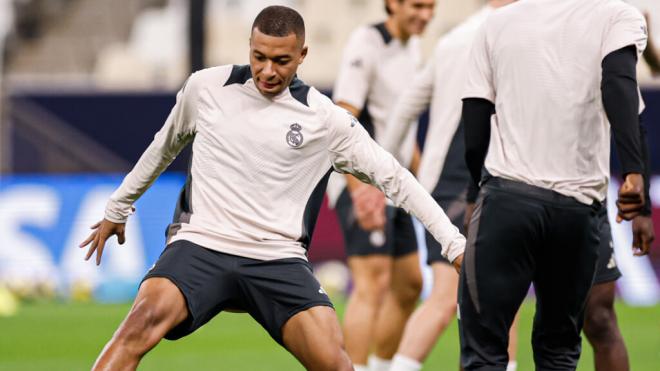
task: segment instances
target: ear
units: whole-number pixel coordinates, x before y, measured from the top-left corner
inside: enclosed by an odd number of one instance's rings
[[[393,13],[397,13],[401,4],[401,1],[399,0],[386,0],[388,5],[388,6],[392,12]]]
[[[302,63],[306,56],[308,52],[308,46],[304,46],[301,51],[300,56],[298,63],[298,64],[302,64]]]

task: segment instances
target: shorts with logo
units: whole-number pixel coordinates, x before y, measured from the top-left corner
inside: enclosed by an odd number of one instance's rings
[[[189,313],[187,319],[166,334],[165,339],[175,340],[190,334],[203,325],[223,310],[233,310],[246,311],[269,332],[272,338],[282,345],[282,326],[295,314],[315,306],[324,306],[333,307],[330,300],[313,275],[310,263],[301,259],[293,258],[263,261],[226,254],[205,248],[188,241],[175,241],[167,246],[152,269],[147,273],[143,280],[155,277],[167,278],[175,284],[185,297]]]
[[[595,275],[594,284],[599,284],[614,281],[621,277],[621,273],[616,265],[613,242],[611,232],[611,227],[608,218],[606,207],[602,207],[599,213],[599,226],[600,238],[599,257]]]
[[[386,207],[387,219],[384,233],[379,231],[366,231],[361,228],[356,220],[349,192],[345,188],[337,201],[335,208],[343,234],[347,256],[389,255],[397,258],[412,253],[417,252],[418,246],[415,232],[411,217],[402,209],[390,206]]]

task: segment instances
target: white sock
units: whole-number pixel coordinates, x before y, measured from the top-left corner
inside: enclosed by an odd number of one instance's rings
[[[391,364],[390,371],[417,371],[421,370],[422,364],[416,360],[401,354],[396,354],[393,358]]]
[[[353,365],[354,371],[369,371],[369,369],[367,365],[361,365],[355,364]]]
[[[517,369],[517,363],[514,359],[514,361],[510,361],[507,366],[506,371],[516,371]]]
[[[371,355],[368,362],[369,366],[369,371],[388,371],[390,367],[391,361],[391,360],[381,358],[375,355]]]

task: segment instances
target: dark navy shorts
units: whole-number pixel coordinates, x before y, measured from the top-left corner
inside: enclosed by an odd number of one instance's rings
[[[346,188],[338,199],[335,208],[343,234],[347,256],[389,255],[395,257],[403,256],[417,251],[418,247],[414,228],[411,217],[402,209],[390,206],[386,206],[387,219],[384,233],[379,231],[372,232],[363,230],[359,225],[354,214],[352,201]]]
[[[436,201],[446,214],[450,220],[459,230],[461,234],[464,234],[464,217],[467,204],[464,192],[454,197],[435,198]],[[427,264],[430,265],[437,262],[449,264],[451,263],[441,255],[441,245],[427,229],[425,232],[425,240],[427,248]]]
[[[614,281],[621,277],[621,273],[617,267],[614,255],[614,249],[611,232],[611,227],[608,219],[606,207],[602,207],[599,213],[599,224],[600,238],[599,257],[595,275],[594,284],[604,283]]]
[[[167,246],[152,269],[151,268],[142,281],[154,277],[166,277],[178,287],[186,299],[189,315],[185,320],[166,334],[165,338],[171,340],[179,339],[195,331],[223,310],[237,310],[247,312],[268,331],[272,338],[282,345],[282,326],[295,314],[315,306],[324,306],[333,307],[331,301],[314,276],[309,262],[296,258],[263,261],[226,254],[205,248],[188,241],[175,241]]]

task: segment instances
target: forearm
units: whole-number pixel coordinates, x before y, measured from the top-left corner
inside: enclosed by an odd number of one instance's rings
[[[458,230],[450,221],[444,212],[423,187],[416,180],[412,174],[398,163],[392,155],[388,153],[369,138],[365,132],[360,140],[352,145],[349,157],[340,154],[335,162],[335,168],[341,172],[353,174],[358,180],[377,186],[395,205],[404,209],[423,223],[427,229],[443,246],[443,255],[452,261],[463,252],[465,240]]]
[[[644,178],[644,193],[645,205],[640,214],[646,216],[650,216],[652,212],[652,204],[650,196],[650,171],[651,167],[650,160],[650,155],[648,145],[646,129],[645,128],[641,121],[641,116],[640,119],[640,141],[641,145],[644,168],[643,176]]]
[[[651,37],[649,37],[647,41],[647,46],[644,51],[643,56],[649,67],[653,75],[657,75],[660,74],[660,59],[658,56],[658,52]]]
[[[470,172],[474,185],[478,187],[481,177],[482,170],[488,150],[490,138],[490,120],[495,109],[493,103],[487,100],[479,98],[467,98],[463,100],[462,118],[465,131],[465,144],[466,150],[465,157],[466,163]]]
[[[453,225],[443,210],[424,188],[419,184],[411,173],[399,166],[399,172],[398,176],[393,178],[389,183],[385,182],[382,186],[385,193],[393,202],[397,206],[402,208],[412,215],[416,217],[442,246],[442,255],[452,262],[465,251],[465,239],[460,233],[457,227]]]
[[[636,50],[634,46],[630,46],[611,53],[604,58],[602,64],[602,77],[601,88],[603,105],[612,129],[618,156],[622,166],[623,174],[634,173],[643,173],[644,167],[642,159],[638,118],[639,102],[638,90],[636,78]]]
[[[398,99],[387,122],[386,131],[382,143],[383,148],[396,156],[399,152],[402,144],[412,124],[418,120],[420,116],[429,105],[432,93],[432,87],[427,80],[422,83],[417,83],[405,90]]]
[[[122,182],[120,186],[111,196],[107,204],[105,214],[105,219],[117,223],[125,223],[131,212],[132,206],[176,157],[163,152],[160,144],[154,141],[143,154],[134,167],[127,175]]]

